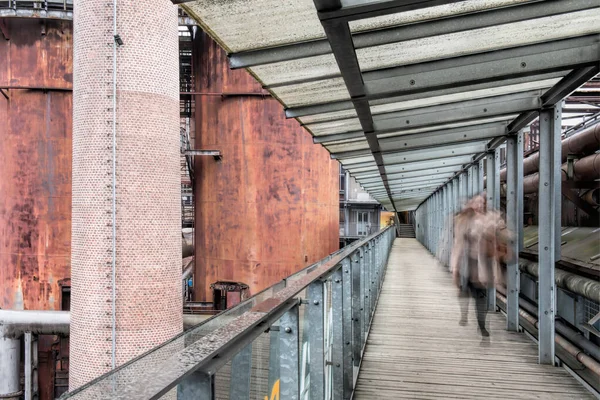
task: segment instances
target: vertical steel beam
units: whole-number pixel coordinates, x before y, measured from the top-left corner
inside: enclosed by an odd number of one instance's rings
[[[309,328],[309,352],[310,374],[310,399],[324,399],[325,395],[325,356],[324,351],[325,335],[324,320],[325,316],[324,297],[324,289],[322,281],[316,281],[309,285],[308,290],[308,302],[306,310],[308,318]]]
[[[234,356],[232,360],[231,370],[230,391],[229,400],[250,400],[250,394],[251,374],[252,366],[252,343],[250,343]]]
[[[478,182],[479,186],[479,192],[482,193],[483,193],[484,189],[484,167],[483,163],[484,163],[483,159],[478,161],[479,166],[478,170],[479,170]]]
[[[494,210],[499,211],[500,201],[500,180],[499,157],[499,152],[497,148],[496,150],[488,152],[486,155],[486,160],[487,166],[486,170],[487,188],[486,195],[487,193],[487,206],[488,210]],[[487,291],[487,301],[488,311],[496,312],[496,291],[492,281],[491,286]]]
[[[519,294],[520,290],[519,253],[519,244],[521,241],[519,234],[523,211],[523,157],[522,132],[517,133],[519,134],[507,137],[507,189],[506,198],[507,204],[506,208],[507,226],[512,235],[509,245],[509,250],[512,254],[511,258],[507,263],[507,276],[506,280],[507,286],[507,303],[506,307],[507,321],[507,330],[512,331],[518,331],[519,325]]]
[[[279,379],[280,375],[280,369],[279,356],[280,352],[279,347],[279,339],[280,321],[277,321],[277,323],[271,326],[269,330],[269,372],[268,379],[269,393],[272,391],[276,383]]]
[[[332,292],[331,297],[332,307],[332,354],[331,358],[332,362],[332,379],[333,383],[332,390],[332,400],[343,400],[344,386],[343,361],[344,355],[343,336],[343,294],[342,271],[341,266],[333,273],[331,286]]]
[[[353,383],[353,336],[352,331],[353,325],[352,318],[353,314],[352,305],[352,276],[351,271],[352,261],[350,258],[346,258],[342,261],[343,299],[343,359],[344,399],[349,399],[352,393]]]
[[[33,336],[31,332],[25,332],[24,339],[24,396],[25,400],[33,400],[33,340]]]
[[[472,165],[472,195],[474,196],[480,194],[481,190],[479,184],[479,163],[477,163]]]
[[[353,351],[353,364],[356,370],[358,369],[362,355],[363,339],[363,335],[361,314],[361,271],[365,258],[365,253],[367,246],[365,245],[359,249],[359,252],[352,261],[352,267],[351,271],[352,277],[352,313]]]
[[[177,387],[177,400],[214,400],[214,375],[210,375],[200,371],[196,371],[179,383]]]
[[[472,166],[471,166],[467,168],[467,194],[468,198],[471,198],[473,195],[473,170]]]
[[[280,333],[279,337],[280,353],[280,394],[281,398],[293,400],[299,400],[299,319],[299,307],[295,306],[285,313],[280,319]]]
[[[544,364],[554,364],[555,352],[555,315],[556,309],[555,264],[560,258],[561,181],[561,103],[551,108],[540,111],[540,131],[538,209],[539,263],[538,307],[539,331],[539,363]]]

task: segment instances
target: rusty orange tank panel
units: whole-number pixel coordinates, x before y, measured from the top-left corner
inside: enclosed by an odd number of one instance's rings
[[[269,97],[236,95],[224,97],[214,96],[196,96],[196,149],[220,149],[224,159],[217,161],[210,157],[195,157],[196,190],[196,260],[195,279],[196,301],[212,301],[209,285],[220,280],[248,283],[252,295],[336,250],[339,245],[339,165],[322,146],[313,144],[311,135],[303,129],[296,120],[285,118],[281,104]],[[224,51],[205,35],[199,32],[194,42],[194,62],[196,93],[263,93],[260,85],[244,70],[230,71]]]
[[[0,95],[0,307],[10,309],[60,310],[61,306],[61,286],[70,276],[71,204],[71,146],[72,84],[72,29],[69,21],[46,21],[23,19],[5,19],[8,40],[0,39],[0,88],[11,88],[3,91],[8,97]],[[37,89],[15,89],[16,87]]]

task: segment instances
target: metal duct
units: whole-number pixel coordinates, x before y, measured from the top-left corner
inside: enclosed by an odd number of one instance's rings
[[[562,141],[562,161],[565,162],[569,154],[580,155],[590,155],[597,151],[600,146],[600,123],[595,125],[575,135],[568,137]],[[527,157],[523,162],[523,172],[524,176],[537,172],[539,167],[539,151]],[[506,181],[506,167],[500,171],[500,177],[501,181]]]
[[[0,336],[15,339],[19,338],[26,332],[30,332],[34,334],[69,335],[70,313],[67,311],[28,311],[0,310]]]

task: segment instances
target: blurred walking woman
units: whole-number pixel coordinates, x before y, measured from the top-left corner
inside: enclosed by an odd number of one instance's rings
[[[455,284],[460,290],[459,295],[461,299],[461,316],[460,325],[467,325],[468,318],[469,298],[473,297],[475,301],[479,331],[483,337],[488,337],[489,333],[486,326],[487,303],[486,299],[487,289],[493,287],[494,282],[493,253],[489,249],[494,246],[490,242],[490,230],[495,230],[494,224],[485,213],[485,198],[481,194],[470,199],[461,211],[455,218],[455,234],[451,260],[451,267]]]

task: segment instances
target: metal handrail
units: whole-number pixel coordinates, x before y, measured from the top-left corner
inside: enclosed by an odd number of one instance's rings
[[[214,374],[234,356],[242,354],[252,342],[279,320],[282,327],[278,343],[290,351],[281,351],[277,367],[280,374],[279,390],[283,399],[299,399],[299,355],[293,349],[298,349],[299,332],[298,309],[303,306],[310,321],[311,349],[310,356],[310,390],[319,390],[324,394],[325,370],[330,367],[333,383],[329,395],[316,398],[344,398],[354,389],[355,379],[353,369],[360,360],[384,273],[386,261],[395,231],[389,227],[349,246],[348,246],[276,284],[235,307],[204,322],[139,357],[72,392],[66,394],[61,398],[89,399],[157,399],[177,386],[178,398],[212,398]],[[333,336],[331,361],[326,368],[324,352],[324,315],[331,311]],[[250,369],[235,368],[235,374],[245,371],[249,383]],[[306,289],[308,302],[302,301],[297,295]],[[325,287],[330,287],[330,296],[324,295]],[[245,379],[235,380],[232,375],[232,382],[245,381]]]

